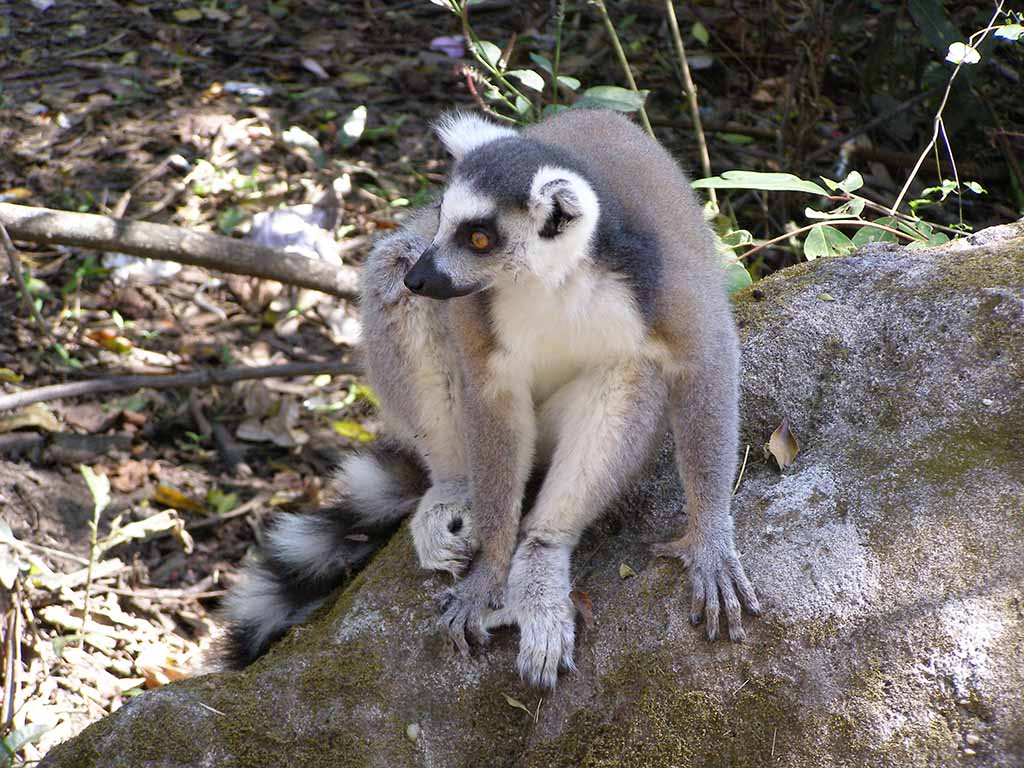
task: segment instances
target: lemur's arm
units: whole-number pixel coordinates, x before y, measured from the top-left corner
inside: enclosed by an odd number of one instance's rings
[[[738,421],[738,347],[731,321],[727,317],[717,328],[715,339],[668,373],[669,395],[669,412],[675,439],[678,465],[686,497],[688,524],[684,537],[656,548],[660,554],[680,557],[690,570],[693,584],[690,620],[696,626],[705,614],[707,637],[715,639],[718,633],[720,601],[726,614],[730,638],[735,641],[744,639],[741,617],[740,599],[751,613],[759,614],[760,606],[735,549],[730,505],[736,464]]]
[[[451,301],[450,325],[462,364],[462,422],[464,426],[470,478],[472,520],[481,547],[466,577],[448,592],[443,610],[442,622],[456,646],[464,653],[468,652],[467,635],[482,645],[486,640],[485,615],[492,608],[500,607],[519,528],[523,496],[532,461],[536,434],[535,416],[530,392],[525,379],[497,379],[489,361],[495,348],[484,296],[476,295]]]

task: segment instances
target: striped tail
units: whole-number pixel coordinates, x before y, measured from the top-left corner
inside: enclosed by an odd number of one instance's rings
[[[272,522],[264,534],[263,560],[249,568],[243,580],[225,599],[223,612],[229,624],[222,662],[230,668],[241,669],[257,659],[292,626],[307,619],[352,570],[363,564],[397,529],[402,519],[412,511],[427,488],[426,473],[415,455],[395,445],[382,444],[344,459],[335,480],[339,492],[331,505],[309,514],[284,514]]]

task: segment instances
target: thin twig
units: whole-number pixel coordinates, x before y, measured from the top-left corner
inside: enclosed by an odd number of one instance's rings
[[[0,395],[0,411],[15,409],[32,403],[49,401],[76,396],[147,388],[158,389],[189,387],[205,387],[228,384],[243,380],[308,376],[323,374],[338,375],[358,375],[362,369],[354,363],[338,362],[310,362],[254,367],[243,366],[225,369],[204,369],[187,373],[166,375],[158,374],[115,376],[41,387],[7,395]]]
[[[591,4],[597,7],[603,23],[610,38],[615,52],[631,90],[639,93],[630,65],[603,0],[588,0]],[[655,136],[644,105],[640,104],[639,113],[642,124],[650,136]]]
[[[748,443],[738,477],[732,495],[735,496],[739,488],[744,475],[745,469],[750,451],[750,446]]]
[[[103,510],[103,506],[94,500],[94,512],[89,522],[90,536],[90,548],[84,590],[84,600],[81,630],[79,638],[83,648],[86,636],[89,617],[90,601],[93,583],[93,569],[99,553],[98,540],[98,528],[99,520]]]
[[[45,338],[52,339],[51,333],[28,291],[21,269],[21,264],[15,247],[2,221],[0,221],[0,247],[6,252],[10,273],[17,286],[27,310],[38,328]]]
[[[666,0],[665,5],[671,31],[679,61],[684,84],[685,92],[689,105],[695,135],[698,145],[704,177],[710,177],[712,173],[709,153],[700,115],[696,88],[693,82],[689,65],[672,0]],[[709,198],[717,211],[718,205],[717,195],[715,188],[709,188]]]
[[[839,226],[853,226],[874,228],[914,241],[919,239],[905,232],[879,224],[854,219],[852,220],[828,220],[804,226],[767,241],[761,243],[738,256],[740,260],[746,259],[762,249],[822,225]]]
[[[946,85],[942,100],[934,118],[932,137],[918,158],[910,174],[890,210],[895,213],[902,203],[921,166],[936,143],[941,131],[944,131],[943,122],[943,113],[949,99],[953,84],[964,64],[963,60],[957,64]],[[976,48],[986,38],[993,27],[994,22],[1002,13],[1004,0],[1000,0],[993,15],[985,29],[980,32],[980,37],[976,43],[974,39],[979,33],[972,35],[969,41],[971,47]]]

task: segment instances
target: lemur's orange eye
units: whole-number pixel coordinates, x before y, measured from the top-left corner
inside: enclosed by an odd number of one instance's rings
[[[473,248],[480,251],[487,250],[491,245],[491,238],[487,233],[480,230],[473,230],[469,236],[469,242]]]

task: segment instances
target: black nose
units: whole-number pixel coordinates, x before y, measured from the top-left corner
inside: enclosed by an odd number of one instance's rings
[[[464,294],[457,289],[450,276],[437,268],[434,249],[430,248],[422,254],[414,266],[406,275],[404,279],[405,286],[411,291],[416,294],[436,299],[447,299]]]

